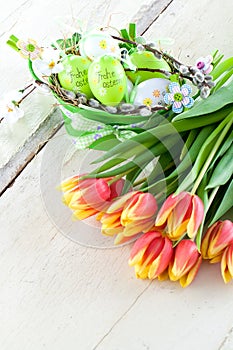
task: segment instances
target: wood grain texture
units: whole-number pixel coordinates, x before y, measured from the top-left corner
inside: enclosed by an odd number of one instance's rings
[[[232,56],[233,39],[231,34],[233,26],[233,18],[232,14],[233,4],[232,0],[224,0],[224,2],[217,0],[193,1],[173,0],[171,4],[167,8],[157,19],[145,34],[145,37],[151,40],[162,38],[170,38],[174,41],[174,45],[164,47],[165,49],[184,61],[184,63],[194,63],[198,57],[207,55],[217,49],[227,57]]]
[[[65,137],[65,131],[63,127],[34,158],[2,196],[0,202],[0,350],[78,350],[171,350],[201,349],[216,350],[232,350],[233,303],[232,298],[233,284],[224,285],[220,275],[219,265],[204,264],[192,285],[186,289],[181,289],[178,283],[136,280],[133,270],[127,263],[131,245],[112,249],[97,249],[75,243],[68,238],[71,228],[76,227],[80,237],[93,230],[90,224],[71,223],[63,227],[57,224],[53,209],[57,206],[57,192],[55,186],[57,180],[73,174],[87,165],[85,159],[75,153],[71,145]],[[154,23],[151,30],[146,34],[148,38],[168,37],[175,38],[178,43],[174,50],[187,59],[194,58],[207,53],[214,46],[230,54],[232,37],[228,35],[232,18],[230,14],[231,0],[225,0],[225,8],[219,7],[219,1],[174,1]],[[17,13],[17,22],[19,13],[24,15],[38,11],[40,19],[44,11],[34,1],[26,2],[24,10]],[[220,17],[220,9],[224,17],[228,13],[228,20],[222,21],[221,32],[224,39],[219,43],[218,27],[214,30],[213,21]],[[57,14],[64,12],[64,2],[58,1],[56,7],[52,0],[48,5],[48,15],[53,5]],[[103,15],[112,10],[113,3],[101,3],[96,18],[100,18],[100,12],[103,8]],[[25,18],[25,27],[21,24],[22,33],[29,33],[31,19]],[[128,18],[132,17],[136,4],[131,1],[128,10]],[[208,33],[208,37],[200,42],[200,25],[203,33]],[[46,31],[48,28],[48,18],[45,10],[44,16]],[[96,2],[90,12],[95,19]],[[60,216],[66,224],[64,211],[60,211]],[[190,11],[196,11],[191,17]],[[61,209],[58,205],[56,213]],[[64,227],[69,231],[64,233]],[[122,9],[124,4],[119,2]],[[188,34],[184,28],[188,28]]]

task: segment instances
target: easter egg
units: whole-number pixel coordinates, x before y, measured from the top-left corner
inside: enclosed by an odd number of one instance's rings
[[[136,105],[145,105],[149,107],[153,107],[156,105],[163,105],[164,103],[163,97],[166,92],[167,92],[168,86],[170,82],[169,80],[160,78],[153,78],[148,80],[147,80],[138,84],[134,101],[135,106]]]
[[[152,52],[148,51],[141,51],[139,52],[133,52],[130,56],[131,61],[133,65],[134,65],[138,68],[139,68],[162,69],[170,72],[170,68],[166,61],[165,60],[156,58]],[[137,71],[135,72],[131,71],[127,71],[126,73],[133,83],[135,83],[137,78],[139,79],[138,82],[141,82],[149,79],[156,78],[165,78],[164,74],[158,72],[142,71]]]
[[[111,106],[118,104],[123,98],[125,94],[127,87],[126,77],[124,69],[120,62],[115,58],[111,56],[105,55],[92,62],[89,68],[88,73],[88,79],[90,87],[94,96],[102,103]]]
[[[60,84],[64,89],[72,91],[76,93],[80,92],[86,94],[87,98],[93,97],[88,81],[88,69],[91,63],[91,61],[87,58],[75,55],[67,55],[62,61],[63,66],[64,70],[58,73],[58,77]]]
[[[101,56],[106,55],[111,55],[115,57],[120,58],[121,57],[121,53],[120,49],[118,45],[118,41],[114,39],[108,34],[101,31],[96,31],[94,32],[90,32],[90,33],[86,35],[80,40],[79,45],[80,54],[85,57],[87,57],[92,60]]]

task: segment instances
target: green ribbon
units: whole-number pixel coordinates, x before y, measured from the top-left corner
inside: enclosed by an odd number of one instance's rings
[[[107,125],[103,123],[83,118],[79,113],[74,113],[62,106],[60,106],[62,113],[71,120],[71,124],[74,130],[81,132],[79,137],[75,138],[75,145],[78,150],[83,150],[89,147],[93,143],[97,140],[105,136],[113,135],[122,142],[125,140],[127,140],[138,134],[131,128],[138,128],[142,127],[142,123],[137,123],[129,125]]]

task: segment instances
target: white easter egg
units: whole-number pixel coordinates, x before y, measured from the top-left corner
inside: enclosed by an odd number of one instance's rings
[[[85,56],[92,60],[93,60],[104,55],[111,55],[117,58],[121,58],[121,52],[118,44],[119,42],[111,37],[109,34],[99,31],[100,32],[96,31],[95,32],[91,32],[83,37],[80,41],[79,44],[79,48],[81,56]]]
[[[160,104],[158,105],[164,104],[164,102],[163,98],[165,93],[168,92],[168,86],[170,82],[169,80],[160,78],[154,78],[143,81],[139,84],[138,85],[136,91],[135,99],[133,103],[136,105],[145,105],[149,107],[155,107],[153,106]]]

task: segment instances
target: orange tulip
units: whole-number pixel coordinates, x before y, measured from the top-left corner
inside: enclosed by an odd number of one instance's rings
[[[192,282],[196,275],[198,271],[201,264],[202,258],[199,252],[195,242],[191,240],[185,239],[181,240],[175,248],[174,257],[173,261],[169,264],[168,273],[170,280],[175,281],[179,280],[181,286],[184,287],[188,286]]]
[[[205,259],[210,259],[210,263],[215,263],[220,261],[223,253],[230,243],[233,243],[233,223],[229,220],[225,220],[223,221],[219,221],[215,223],[210,227],[208,229],[202,241],[201,248],[202,257]]]
[[[66,180],[61,184],[60,188],[64,193],[63,197],[63,201],[68,207],[74,211],[74,217],[81,220],[98,213],[114,198],[120,195],[124,184],[124,180],[120,179],[110,185],[107,183],[113,178],[85,179],[80,179],[81,176],[76,176]]]
[[[135,273],[138,278],[146,279],[144,278],[154,279],[161,275],[167,268],[172,257],[173,252],[172,243],[167,237],[163,237],[161,233],[157,231],[149,231],[141,236],[134,244],[131,252],[129,261],[129,265],[135,267]]]
[[[231,243],[224,251],[222,255],[221,262],[221,272],[224,282],[227,283],[232,279],[233,279],[233,243]]]
[[[177,195],[173,194],[168,197],[165,201],[158,213],[155,223],[156,227],[163,230],[163,231],[170,239],[174,241],[178,240],[187,234],[189,238],[194,238],[203,219],[204,215],[204,206],[202,200],[196,195],[191,194],[187,192],[182,192]]]
[[[102,224],[102,233],[109,235],[117,235],[115,240],[115,244],[123,243],[132,238],[132,236],[138,235],[140,233],[149,231],[154,224],[155,215],[157,210],[157,204],[155,199],[153,195],[149,193],[145,193],[137,191],[133,191],[126,194],[117,199],[111,203],[105,212],[99,214],[97,218]]]

